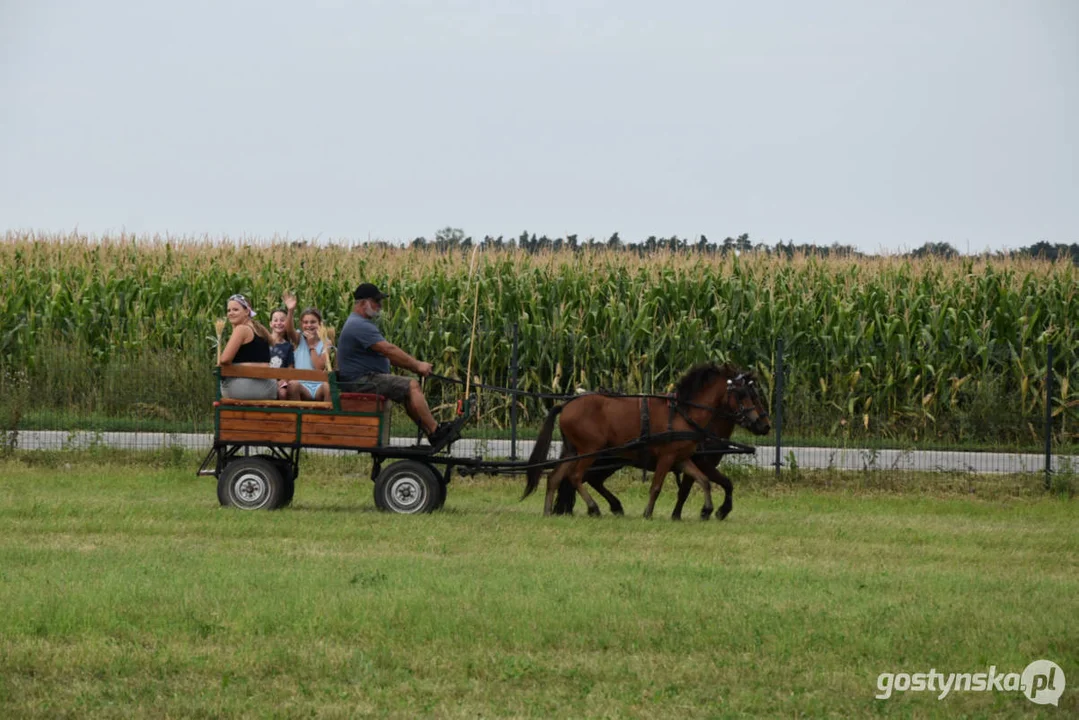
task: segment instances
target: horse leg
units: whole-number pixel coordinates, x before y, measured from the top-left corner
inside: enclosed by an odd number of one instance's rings
[[[624,515],[624,509],[618,498],[609,490],[605,488],[603,479],[588,481],[593,487],[609,504],[610,512],[614,515],[620,516]]]
[[[672,520],[681,520],[681,513],[692,486],[692,482],[680,473],[675,473],[678,490],[676,504],[672,513]]]
[[[669,455],[664,455],[659,458],[656,465],[650,490],[649,499],[648,503],[644,512],[644,518],[650,519],[653,513],[655,504],[662,489],[665,478],[671,467],[673,459]]]
[[[588,492],[583,481],[583,479],[589,467],[593,462],[595,458],[582,458],[576,462],[570,475],[570,479],[578,493],[586,504],[588,509],[588,516],[600,516],[601,512],[598,505]]]
[[[701,520],[708,520],[713,513],[714,507],[712,498],[710,482],[703,476],[697,480],[698,485],[702,488],[705,496],[705,501],[702,506],[701,513]]]
[[[611,513],[620,516],[624,514],[624,509],[616,495],[605,487],[605,479],[609,477],[616,468],[610,470],[598,469],[593,465],[588,471],[585,476],[584,482],[591,486],[608,502]],[[572,484],[563,482],[558,489],[554,511],[554,515],[573,514],[577,493]]]
[[[572,484],[563,482],[559,485],[553,510],[554,515],[573,515],[573,512],[576,499],[576,492]]]
[[[733,493],[733,485],[730,479],[715,468],[706,464],[702,470],[707,479],[715,483],[723,488],[725,493],[724,501],[719,508],[716,514],[717,519],[722,520],[731,512],[733,505],[732,497]]]
[[[694,483],[698,484],[702,489],[705,499],[701,512],[701,520],[707,520],[713,513],[713,504],[710,486],[706,474],[691,460],[686,460],[680,467],[688,477],[679,485],[679,497],[684,503],[684,496],[688,496],[689,491]],[[680,517],[672,517],[672,519],[680,519]]]
[[[573,515],[574,508],[576,500],[576,492],[571,484],[563,483],[558,486],[555,504],[553,510],[554,515]],[[568,439],[564,439],[560,457],[565,458],[576,455],[576,451]]]
[[[569,468],[569,463],[561,463],[548,477],[546,494],[544,508],[544,516],[550,516],[553,511],[555,497],[564,476]]]

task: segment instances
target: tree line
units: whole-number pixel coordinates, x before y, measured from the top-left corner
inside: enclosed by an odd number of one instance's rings
[[[871,256],[850,245],[834,244],[796,243],[792,240],[778,242],[773,245],[752,241],[748,232],[716,242],[702,234],[695,239],[683,238],[674,235],[667,237],[650,236],[640,242],[626,242],[617,231],[604,241],[592,237],[582,240],[576,233],[554,238],[525,231],[516,237],[496,236],[488,235],[477,241],[458,228],[446,227],[436,232],[434,238],[417,237],[411,243],[412,248],[423,249],[428,248],[444,252],[472,249],[476,244],[485,249],[519,249],[531,254],[547,252],[605,249],[647,255],[662,251],[707,254],[726,254],[734,252],[755,252],[782,257],[792,257],[799,254],[856,258]],[[1049,260],[1068,259],[1079,266],[1079,243],[1068,244],[1052,244],[1042,241],[1015,250],[999,251],[990,255],[1012,258],[1032,257]],[[921,258],[931,257],[946,258],[960,257],[961,252],[948,242],[926,242],[919,248],[901,254],[906,257]]]

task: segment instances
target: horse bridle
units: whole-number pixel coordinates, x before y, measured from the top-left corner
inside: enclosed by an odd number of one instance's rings
[[[742,372],[733,379],[728,379],[727,384],[729,395],[732,390],[743,397],[745,393],[756,394],[756,381],[748,373]],[[758,398],[753,397],[753,408],[743,408],[739,402],[738,409],[729,415],[735,422],[744,427],[756,422],[761,419],[761,415],[757,412]]]
[[[706,429],[719,417],[732,420],[740,426],[745,427],[758,421],[761,417],[756,408],[757,402],[754,402],[754,408],[742,408],[740,402],[737,410],[733,411],[725,409],[724,405],[718,406],[706,406],[686,401],[672,400],[672,404],[680,416],[695,430],[706,435],[710,432]],[[727,385],[728,397],[732,395],[732,390],[741,395],[740,391],[755,392],[755,380],[745,371],[732,378],[727,378]],[[694,408],[708,410],[710,414],[703,427],[695,421],[683,410],[683,406],[688,406]]]

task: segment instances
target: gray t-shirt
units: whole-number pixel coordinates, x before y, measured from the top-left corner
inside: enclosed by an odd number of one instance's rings
[[[387,358],[370,349],[372,345],[386,340],[374,323],[354,312],[346,320],[338,342],[339,379],[347,382],[372,373],[390,373],[390,362]]]

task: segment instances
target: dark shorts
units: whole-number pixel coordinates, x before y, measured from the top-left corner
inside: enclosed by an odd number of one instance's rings
[[[401,403],[407,402],[410,396],[412,380],[403,376],[388,374],[370,374],[351,381],[343,381],[340,385],[341,392],[371,393],[381,395],[393,401]]]

